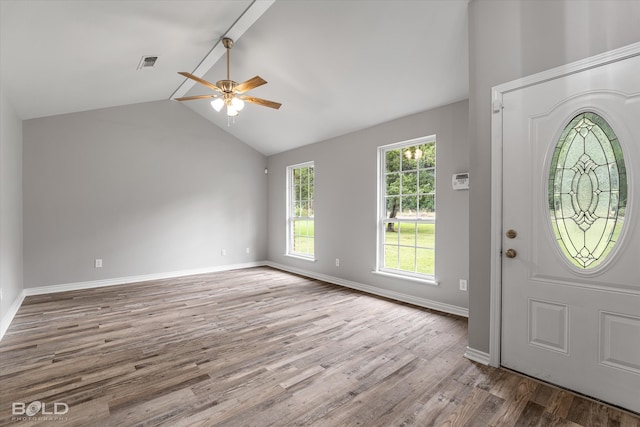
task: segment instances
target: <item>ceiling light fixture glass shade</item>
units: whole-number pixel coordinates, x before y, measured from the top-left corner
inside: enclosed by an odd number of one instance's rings
[[[211,102],[211,106],[218,112],[221,111],[221,110],[225,103],[224,102],[222,98],[216,98]]]
[[[231,100],[231,104],[235,110],[239,112],[240,111],[244,108],[244,101],[236,97],[235,97]]]
[[[231,117],[237,116],[238,115],[238,111],[232,106],[234,105],[227,105],[227,115]]]

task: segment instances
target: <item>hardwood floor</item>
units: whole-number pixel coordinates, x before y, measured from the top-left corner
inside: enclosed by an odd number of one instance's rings
[[[467,343],[466,319],[366,295],[358,292],[264,267],[118,286],[27,297],[0,345],[0,425],[109,426],[149,425],[186,426],[506,426],[640,426],[640,418],[504,370],[479,365],[462,357]],[[57,415],[37,413],[35,417],[12,416],[12,404],[44,402],[44,412],[53,412],[55,402],[68,405],[68,412]],[[59,412],[65,412],[65,405],[58,405]]]

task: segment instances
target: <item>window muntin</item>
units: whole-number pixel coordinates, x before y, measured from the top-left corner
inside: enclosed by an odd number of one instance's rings
[[[315,251],[314,210],[314,162],[307,162],[302,164],[291,166],[287,168],[287,255],[313,259]]]
[[[435,136],[379,147],[380,169],[380,187],[378,267],[379,271],[387,272],[427,279],[433,279],[435,275],[435,203],[436,153]]]
[[[593,112],[584,112],[575,116],[564,129],[554,151],[549,173],[548,194],[551,225],[558,245],[570,264],[582,270],[594,269],[605,260],[618,241],[622,230],[627,202],[627,180],[625,164],[620,144],[613,130],[604,118]]]

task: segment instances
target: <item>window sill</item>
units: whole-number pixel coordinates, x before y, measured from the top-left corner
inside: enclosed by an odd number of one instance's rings
[[[316,262],[316,259],[312,257],[308,257],[300,255],[292,254],[284,254],[284,256],[288,257],[305,261],[310,262]]]
[[[416,277],[384,271],[376,270],[378,271],[372,271],[372,274],[393,278],[431,285],[434,286],[439,286],[439,282],[433,279],[423,278]]]

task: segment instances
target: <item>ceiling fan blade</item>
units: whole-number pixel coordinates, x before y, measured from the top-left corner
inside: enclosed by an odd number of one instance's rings
[[[240,84],[235,87],[235,93],[243,93],[260,86],[266,84],[267,82],[259,76],[256,76]]]
[[[210,88],[217,91],[222,92],[222,90],[213,84],[194,75],[190,73],[186,72],[178,72],[178,74],[180,74],[184,76]]]
[[[239,97],[239,98],[247,102],[267,107],[271,108],[278,109],[280,108],[282,104],[280,103],[275,102],[259,98],[244,96]]]
[[[215,98],[219,96],[217,95],[212,94],[210,95],[200,95],[183,97],[179,98],[175,98],[175,100],[180,101],[184,101],[209,98]]]

